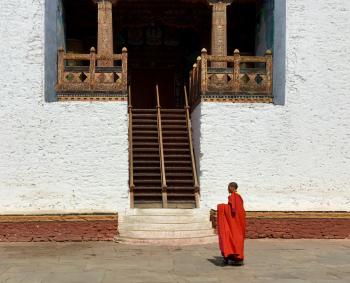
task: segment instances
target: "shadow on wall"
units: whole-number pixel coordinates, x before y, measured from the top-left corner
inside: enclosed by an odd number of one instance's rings
[[[201,109],[201,104],[200,104],[195,107],[195,109],[191,109],[192,111],[191,116],[191,120],[193,135],[193,144],[195,156],[196,166],[198,176],[199,184],[201,180],[201,169],[200,165],[201,151],[201,144],[200,140],[201,136],[201,114],[202,116]]]
[[[53,102],[57,100],[55,89],[55,85],[57,80],[57,50],[61,47],[65,48],[65,33],[64,22],[63,5],[62,0],[45,0],[45,48],[44,52],[45,56],[45,81],[44,85],[45,93],[45,102]]]
[[[286,95],[286,0],[274,0],[274,39],[273,48],[274,52],[273,73],[273,85],[274,103],[277,105],[285,105]]]

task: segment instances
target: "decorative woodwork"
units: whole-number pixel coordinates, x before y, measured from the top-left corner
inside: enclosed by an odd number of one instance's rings
[[[98,61],[98,66],[110,67],[113,66],[113,61],[112,57],[113,53],[113,20],[112,7],[116,2],[116,0],[93,0],[98,6],[98,43],[97,48],[98,54],[106,58]]]
[[[159,148],[160,160],[161,178],[162,198],[163,204],[163,208],[167,208],[168,207],[167,194],[167,187],[165,171],[164,151],[163,140],[162,124],[161,115],[161,110],[159,94],[159,89],[158,85],[156,85],[157,105],[157,118],[158,134]]]
[[[106,101],[127,100],[127,49],[123,47],[122,54],[114,54],[110,56],[105,56],[96,54],[96,50],[92,47],[89,54],[71,54],[65,53],[63,49],[59,49],[58,54],[58,81],[56,87],[59,100],[97,100]],[[111,60],[117,63],[110,67],[100,66],[96,66],[96,62],[100,60]],[[67,61],[73,61],[88,62],[88,65],[80,66],[67,66]]]
[[[192,109],[200,101],[238,102],[241,103],[247,102],[251,103],[256,102],[269,103],[273,103],[272,85],[273,77],[272,52],[267,50],[265,56],[241,56],[239,50],[235,50],[233,56],[222,56],[208,55],[206,49],[202,49],[201,57],[199,57],[190,74],[190,102]],[[224,62],[227,67],[223,68],[213,67],[213,63]]]
[[[226,56],[227,54],[227,6],[231,4],[233,0],[207,0],[212,7],[212,16],[211,39],[211,51],[213,55]],[[226,62],[222,61],[218,62],[214,62],[212,67],[222,68],[226,67]]]

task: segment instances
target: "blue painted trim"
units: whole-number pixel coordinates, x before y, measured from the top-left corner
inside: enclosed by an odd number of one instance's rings
[[[57,55],[54,55],[57,53],[56,26],[56,20],[57,0],[45,0],[45,20],[44,24],[45,28],[45,46],[44,53],[45,59],[44,74],[45,80],[44,86],[45,92],[45,102],[51,102],[56,100],[56,96],[54,88],[56,82],[57,74]]]
[[[273,85],[274,103],[277,105],[285,105],[286,87],[286,0],[275,0],[274,15],[274,54],[273,71],[274,69],[273,78]]]

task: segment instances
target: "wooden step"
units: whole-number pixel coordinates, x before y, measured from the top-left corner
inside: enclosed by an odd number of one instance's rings
[[[139,183],[146,184],[155,184],[160,183],[160,179],[152,179],[150,180],[134,180],[135,184],[141,184]],[[140,187],[139,185],[138,187]]]
[[[195,196],[195,194],[193,193],[179,193],[168,191],[167,192],[168,198],[169,196],[172,197],[179,197],[194,198]]]
[[[190,154],[182,154],[174,155],[164,154],[164,158],[171,159],[177,158],[182,159],[188,159],[190,160]],[[190,162],[192,161],[188,161]]]
[[[133,135],[133,140],[143,140],[141,141],[149,140],[156,141],[157,143],[158,139],[158,135],[154,136],[137,136]]]
[[[183,109],[178,108],[176,109],[162,108],[161,111],[161,113],[185,113],[185,110]]]
[[[175,120],[171,119],[171,120],[166,119],[162,119],[162,124],[178,124],[180,125],[185,124],[186,126],[186,120],[184,119]]]
[[[134,162],[132,163],[137,164],[155,164],[159,165],[160,161],[158,159],[156,160],[134,160]]]
[[[151,192],[151,193],[140,192],[134,191],[134,196],[137,197],[137,196],[142,197],[160,197],[162,196],[161,192],[157,193],[156,192],[154,193]]]
[[[189,177],[193,178],[193,174],[191,173],[166,173],[166,176],[167,178],[172,177]]]
[[[140,130],[137,130],[133,131],[133,136],[138,135],[158,135],[158,131],[154,130],[156,131],[150,131],[144,130],[146,131]]]
[[[152,142],[154,143],[148,142],[135,142],[134,141],[133,146],[140,147],[145,147],[154,146],[159,147],[159,146],[158,142]]]
[[[163,130],[170,130],[174,129],[187,130],[187,126],[183,125],[166,125],[168,124],[164,125],[164,123],[162,126]]]
[[[145,125],[141,124],[143,125],[134,125],[132,126],[133,130],[136,129],[134,130],[139,129],[156,129],[158,128],[157,125]]]
[[[175,191],[179,190],[184,191],[194,191],[194,187],[185,186],[181,187],[168,186],[167,189],[167,191]]]
[[[171,164],[172,167],[175,167],[175,165],[182,165],[187,164],[191,165],[191,161],[189,160],[179,160],[175,161],[171,160],[165,160],[165,164],[167,167],[167,164]]]
[[[134,177],[159,177],[160,179],[160,172],[158,173],[134,173]]]
[[[157,125],[157,119],[133,119],[132,121],[133,125]]]
[[[155,113],[158,111],[155,109],[143,109],[133,108],[132,111],[132,113]]]
[[[165,146],[168,147],[189,147],[189,143],[187,142],[180,143],[168,142],[163,142],[164,148]]]
[[[163,135],[182,135],[180,136],[186,135],[187,137],[188,132],[184,130],[182,131],[178,131],[174,130],[174,131],[165,130],[164,132],[163,130]]]
[[[192,184],[193,182],[193,180],[182,180],[177,179],[173,180],[167,180],[167,183],[176,184]]]
[[[139,158],[152,158],[159,159],[159,154],[145,154],[135,153],[133,156],[138,159]]]
[[[157,114],[133,114],[133,118],[139,119],[140,117],[140,119],[145,118],[149,118],[147,119],[151,118],[155,118],[153,117],[157,118]]]
[[[160,170],[160,169],[159,165],[158,167],[144,167],[140,166],[136,167],[134,165],[134,171],[150,171],[155,170],[153,171]]]
[[[170,119],[179,120],[184,119],[184,114],[161,114],[161,118],[164,119],[162,118],[166,118],[170,120]]]
[[[164,152],[165,150],[166,154],[173,153],[185,152],[189,152],[189,148],[170,148],[164,147]]]
[[[162,190],[160,186],[157,187],[153,186],[144,187],[140,186],[136,186],[138,187],[135,187],[135,190],[141,191],[142,190],[149,190],[147,191],[153,190],[157,190],[161,191]]]
[[[165,144],[168,140],[173,141],[175,140],[180,141],[188,141],[188,136],[163,136],[163,142],[165,142]]]
[[[139,119],[133,118],[132,121],[134,123],[150,124],[157,123],[157,117],[153,118]]]
[[[192,173],[192,166],[184,167],[179,167],[181,166],[175,167],[166,166],[166,169],[165,167],[166,172],[167,172],[171,171],[169,172],[176,171],[174,172],[183,171],[191,171]]]
[[[133,148],[133,152],[159,152],[159,148]]]

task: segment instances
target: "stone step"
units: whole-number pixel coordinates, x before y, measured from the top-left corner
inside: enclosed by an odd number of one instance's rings
[[[120,222],[119,225],[119,231],[132,230],[138,230],[153,231],[157,230],[168,231],[175,231],[173,230],[179,231],[186,230],[184,231],[193,230],[203,230],[212,229],[212,225],[210,221],[201,221],[203,222],[187,223],[139,223],[135,224],[128,222]]]
[[[140,216],[128,216],[120,217],[120,222],[129,223],[152,223],[156,224],[177,223],[181,224],[186,223],[197,223],[209,221],[209,216],[185,216],[187,215],[175,216],[175,215],[164,217],[166,216],[160,215],[154,215],[150,216],[146,215],[142,215]]]
[[[143,239],[174,239],[200,237],[212,236],[215,235],[214,231],[213,229],[195,230],[151,230],[153,231],[147,230],[125,230],[119,229],[119,233],[121,237]]]
[[[218,238],[215,234],[214,236],[198,237],[185,238],[175,239],[138,239],[123,237],[118,236],[115,241],[121,244],[140,245],[153,245],[174,246],[195,245],[201,245],[217,243],[218,242]]]
[[[128,209],[122,217],[129,216],[135,216],[133,215],[142,216],[164,216],[162,217],[171,216],[198,216],[207,217],[208,220],[209,218],[209,211],[204,210],[200,209],[170,209],[172,208],[164,209],[166,208],[160,209],[140,209],[136,208],[134,209]]]

